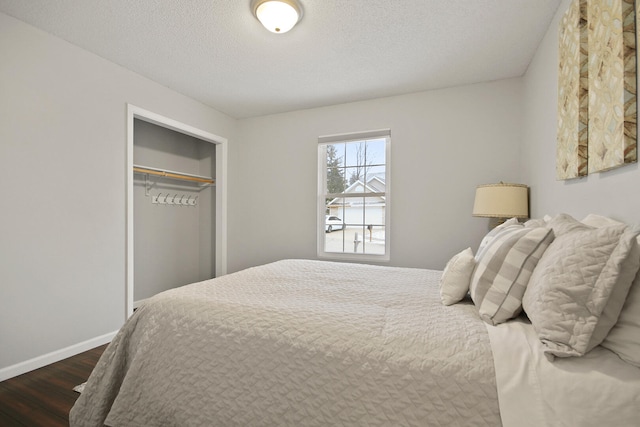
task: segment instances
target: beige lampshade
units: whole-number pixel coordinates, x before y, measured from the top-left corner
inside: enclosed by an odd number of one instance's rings
[[[522,184],[501,183],[493,184],[481,185],[477,187],[476,192],[473,210],[473,216],[481,217],[500,218],[527,218],[529,214],[528,205],[528,187]]]

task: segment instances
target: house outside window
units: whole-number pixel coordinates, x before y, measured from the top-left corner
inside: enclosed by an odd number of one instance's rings
[[[323,257],[343,259],[389,261],[389,172],[390,130],[384,130],[319,137],[318,172],[318,256]]]

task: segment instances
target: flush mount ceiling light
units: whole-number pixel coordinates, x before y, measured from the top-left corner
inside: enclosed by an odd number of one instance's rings
[[[302,17],[303,13],[302,7],[297,0],[252,0],[251,5],[252,12],[256,18],[260,21],[265,28],[274,33],[285,33],[295,26]]]

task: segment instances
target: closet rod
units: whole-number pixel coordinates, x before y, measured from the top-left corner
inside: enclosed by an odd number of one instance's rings
[[[155,175],[164,177],[183,180],[203,183],[208,184],[213,184],[216,182],[210,177],[208,177],[190,174],[175,171],[167,170],[145,166],[137,165],[133,164],[133,171],[136,173]]]

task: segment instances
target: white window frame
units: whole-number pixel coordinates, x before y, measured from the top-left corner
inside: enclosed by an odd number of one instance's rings
[[[385,262],[390,261],[390,240],[391,230],[390,226],[391,186],[390,150],[391,138],[391,133],[390,129],[377,130],[324,136],[318,137],[318,176],[317,199],[317,254],[319,258],[326,258],[339,260],[358,261]],[[326,146],[337,143],[344,143],[382,138],[386,139],[385,146],[385,244],[384,255],[341,252],[325,252],[325,225],[327,185]]]

